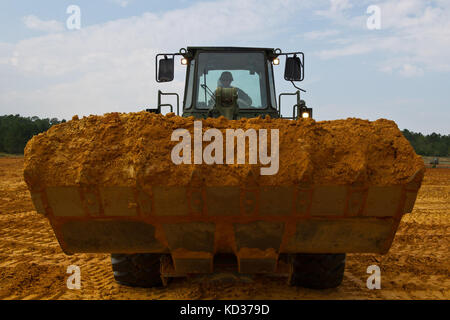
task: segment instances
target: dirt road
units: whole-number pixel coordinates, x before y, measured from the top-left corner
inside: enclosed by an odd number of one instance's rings
[[[343,283],[339,288],[319,291],[301,288],[287,287],[285,278],[255,277],[245,276],[234,279],[231,274],[173,280],[168,287],[160,289],[148,289],[130,288],[116,284],[112,274],[109,254],[78,254],[68,257],[62,252],[47,220],[35,212],[22,174],[23,158],[0,158],[0,299],[368,299],[450,299],[450,169],[428,169],[413,212],[404,216],[390,252],[384,256],[371,254],[352,254],[347,256],[347,266]],[[367,267],[375,264],[381,268],[381,290],[370,290],[366,288]],[[81,290],[69,290],[66,285],[67,277],[66,271],[69,264],[81,267]]]

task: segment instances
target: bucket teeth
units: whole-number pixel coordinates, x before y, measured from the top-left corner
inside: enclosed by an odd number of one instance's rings
[[[203,178],[201,173],[201,169],[199,166],[195,166],[191,172],[189,181],[189,185],[198,187],[204,185],[204,178]]]
[[[248,172],[246,174],[245,178],[242,184],[248,188],[257,187],[258,185],[257,173],[256,175],[255,173],[255,169],[253,168],[247,168]]]

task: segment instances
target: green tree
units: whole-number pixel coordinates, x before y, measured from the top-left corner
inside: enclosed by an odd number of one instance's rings
[[[60,123],[57,118],[47,119],[41,119],[38,117],[22,117],[19,115],[7,115],[3,116],[0,116],[0,152],[15,154],[22,154],[27,143],[32,136],[48,130],[53,125]]]
[[[406,129],[405,128],[402,132],[406,139],[410,142],[417,154],[425,156],[435,156],[448,157],[450,154],[450,135],[444,135],[433,133],[429,135],[425,135],[418,133],[412,132]]]

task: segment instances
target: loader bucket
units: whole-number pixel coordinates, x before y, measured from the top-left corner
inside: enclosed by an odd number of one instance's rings
[[[213,257],[219,253],[236,254],[240,273],[275,273],[279,255],[286,253],[386,253],[390,247],[403,214],[411,212],[424,174],[424,164],[392,121],[380,120],[373,122],[356,119],[316,122],[310,119],[290,120],[265,118],[233,120],[223,118],[202,120],[200,129],[194,119],[143,113],[122,114],[114,113],[103,116],[92,116],[58,125],[32,139],[26,147],[24,174],[37,212],[47,215],[62,249],[68,254],[83,252],[122,253],[165,253],[171,255],[177,273],[198,273],[213,272]],[[225,140],[227,129],[257,132],[279,130],[278,147],[273,143],[275,138],[269,134],[267,154],[279,155],[279,168],[275,174],[262,176],[261,169],[270,165],[266,162],[250,164],[252,145],[249,137],[243,164],[227,163],[226,141],[223,142],[222,156],[217,146],[215,156],[223,157],[223,164],[198,162],[200,154],[204,157],[211,140],[203,138],[209,129],[217,129],[215,138],[220,141],[217,134],[222,133]],[[173,163],[173,152],[180,140],[173,139],[172,134],[177,129],[185,129],[183,137],[192,136],[190,163]],[[184,140],[183,156],[188,154],[188,143]]]

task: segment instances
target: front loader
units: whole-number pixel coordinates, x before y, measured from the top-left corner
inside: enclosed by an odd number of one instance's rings
[[[343,278],[346,253],[388,253],[403,214],[411,212],[423,177],[424,165],[393,121],[352,119],[314,122],[312,111],[300,97],[300,89],[294,84],[304,78],[304,56],[302,52],[283,53],[279,48],[189,47],[176,53],[158,54],[156,58],[156,82],[161,83],[173,81],[176,57],[187,70],[181,117],[178,94],[158,92],[158,102],[155,108],[143,112],[127,114],[114,113],[73,120],[53,127],[47,132],[34,137],[26,146],[24,175],[37,211],[47,216],[63,251],[68,254],[84,252],[111,253],[112,266],[116,280],[125,285],[152,287],[165,284],[169,278],[224,271],[254,274],[285,275],[291,284],[312,288],[329,288],[338,286]],[[276,94],[273,67],[280,64],[280,57],[285,57],[284,78],[298,89],[295,93]],[[289,118],[281,115],[281,96],[293,95],[297,98]],[[233,130],[238,146],[228,153],[229,130]],[[278,161],[276,169],[267,174],[268,154]],[[176,116],[173,106],[162,101],[168,95],[177,97]],[[239,153],[239,140],[246,150],[240,159]],[[171,112],[164,117],[160,112],[167,106]]]

